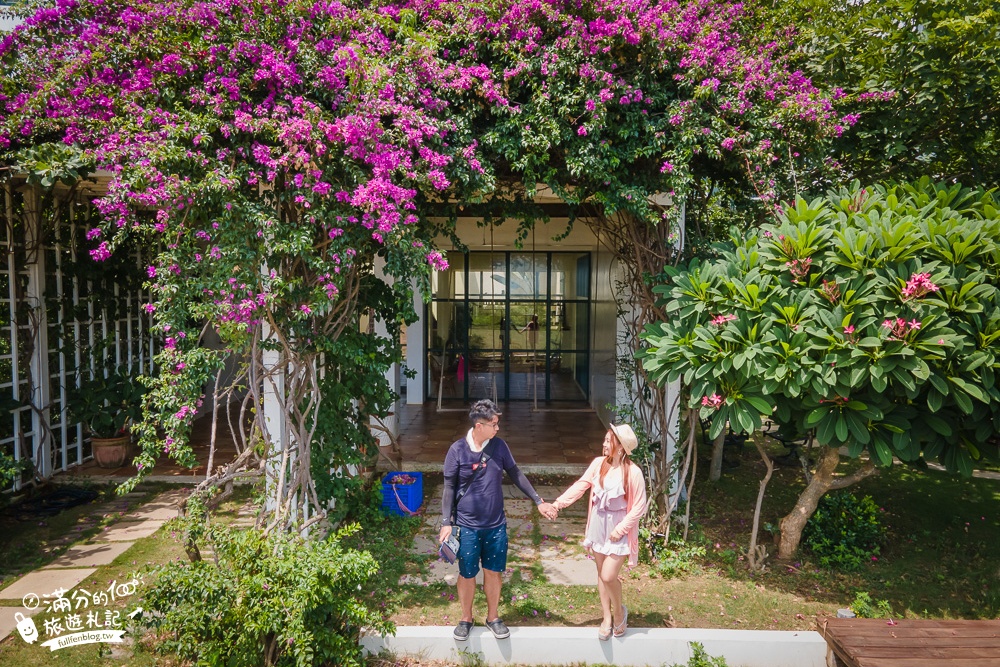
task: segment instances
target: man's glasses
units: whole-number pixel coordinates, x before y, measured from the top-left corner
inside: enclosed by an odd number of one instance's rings
[[[479,425],[497,430],[499,429],[499,423],[497,422],[478,422]]]

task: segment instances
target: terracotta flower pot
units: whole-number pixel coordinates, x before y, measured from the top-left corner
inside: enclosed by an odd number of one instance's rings
[[[109,469],[122,467],[128,457],[131,441],[131,435],[127,434],[113,438],[101,438],[93,437],[91,441],[94,459],[99,467]]]

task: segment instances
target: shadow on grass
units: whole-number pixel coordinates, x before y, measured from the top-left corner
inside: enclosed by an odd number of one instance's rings
[[[0,512],[0,580],[7,582],[25,573],[46,565],[57,558],[71,546],[94,535],[103,527],[119,519],[124,514],[171,486],[159,483],[143,483],[135,491],[142,494],[128,499],[127,504],[115,492],[117,484],[93,484],[65,485],[51,483],[22,498],[16,498]],[[60,499],[77,497],[83,502],[73,506]],[[45,503],[46,497],[55,499],[55,503]],[[55,510],[49,514],[46,509]]]
[[[648,627],[736,627],[795,629],[808,628],[816,614],[829,614],[850,605],[858,591],[889,602],[897,615],[932,618],[992,619],[1000,616],[1000,551],[992,545],[1000,544],[1000,480],[965,478],[940,471],[922,470],[896,465],[847,489],[858,496],[870,495],[879,507],[888,539],[877,558],[854,573],[822,569],[817,559],[803,548],[792,562],[769,561],[765,573],[750,573],[743,556],[749,543],[754,504],[764,467],[752,446],[738,452],[738,466],[726,471],[719,482],[712,483],[700,475],[694,491],[689,542],[705,547],[705,555],[694,559],[692,572],[674,577],[658,576],[652,566],[642,564],[626,578],[625,597],[635,601],[633,624]],[[548,584],[542,576],[523,582],[515,568],[514,578],[503,586],[501,615],[518,625],[591,625],[600,621],[599,604],[594,586],[561,587]],[[399,586],[397,599],[401,617],[411,622],[424,616],[430,622],[453,619],[459,610],[452,585],[439,584]],[[800,469],[776,468],[762,510],[759,540],[773,556],[777,550],[764,526],[775,526],[792,508],[806,481]],[[434,558],[406,554],[403,546],[391,582],[403,574],[425,572]],[[574,478],[562,476],[535,476],[532,483],[566,487]],[[441,475],[424,474],[425,498],[431,498]],[[479,592],[475,609],[485,605]],[[842,469],[858,463],[844,461]],[[708,471],[707,460],[698,469]],[[432,515],[439,509],[425,506]]]
[[[815,600],[847,606],[859,591],[869,592],[873,598],[889,600],[896,614],[937,618],[994,619],[1000,612],[1000,552],[993,546],[1000,543],[1000,480],[967,478],[941,471],[916,469],[898,464],[846,489],[859,497],[869,495],[880,508],[882,522],[887,530],[887,541],[877,558],[856,572],[840,572],[822,569],[804,548],[790,564],[771,561],[769,572],[752,576],[735,556],[749,544],[753,505],[764,468],[755,451],[747,447],[742,453],[740,466],[725,473],[717,484],[698,479],[692,507],[692,528],[707,550],[702,567],[713,568],[728,578],[753,582]],[[802,471],[790,468],[778,468],[768,487],[760,524],[775,524],[791,510],[805,483]],[[777,550],[764,530],[758,538],[774,554]]]

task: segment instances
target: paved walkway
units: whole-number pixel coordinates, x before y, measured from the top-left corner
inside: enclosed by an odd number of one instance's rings
[[[179,488],[162,493],[137,508],[132,507],[145,493],[138,492],[126,494],[112,501],[95,505],[64,540],[63,544],[73,541],[81,531],[88,529],[110,514],[121,513],[121,518],[95,535],[72,546],[58,558],[42,568],[23,575],[12,582],[4,582],[5,587],[0,592],[0,618],[0,640],[9,636],[16,626],[15,613],[29,617],[43,610],[44,604],[31,610],[24,608],[24,597],[32,594],[42,597],[60,589],[70,591],[103,566],[108,565],[131,548],[137,540],[151,536],[168,520],[178,515],[178,504],[191,490],[187,488]]]
[[[553,584],[595,586],[596,572],[592,558],[586,555],[581,544],[586,518],[586,496],[561,512],[558,521],[549,521],[540,515],[532,502],[524,497],[518,489],[511,485],[504,485],[505,504],[509,536],[508,566],[503,579],[507,582],[516,570],[524,581],[532,579],[532,565],[540,564],[546,579]],[[429,495],[425,494],[425,518],[411,548],[411,553],[418,555],[436,554],[438,549],[437,537],[439,529],[442,485],[438,485]],[[406,574],[399,584],[423,584],[443,581],[453,586],[457,581],[458,566],[439,559],[431,563],[425,574]],[[536,484],[535,488],[544,500],[552,501],[566,489]],[[532,534],[536,524],[542,536],[541,545],[535,544]]]
[[[138,507],[133,506],[144,493],[133,493],[94,506],[62,541],[63,545],[77,541],[79,533],[94,525],[110,514],[122,514],[121,518],[95,535],[70,546],[62,555],[47,565],[3,584],[0,594],[0,640],[9,636],[16,628],[15,612],[30,617],[42,609],[44,605],[28,611],[22,604],[24,597],[32,593],[41,596],[60,589],[71,591],[102,567],[108,565],[127,552],[138,540],[151,536],[168,520],[178,515],[178,503],[190,492],[190,488],[179,488],[162,493]],[[558,522],[551,522],[540,516],[533,504],[511,485],[504,485],[510,536],[510,554],[505,581],[517,570],[525,581],[533,576],[531,566],[540,563],[545,576],[550,582],[565,585],[594,585],[594,564],[579,544],[584,529],[586,503],[581,501],[561,513]],[[437,552],[437,537],[442,486],[438,484],[425,499],[425,520],[410,550],[417,554],[433,554]],[[453,586],[457,579],[457,566],[438,559],[424,575],[405,575],[401,583],[425,583],[445,581]],[[544,499],[553,500],[564,489],[540,485],[536,489]],[[536,524],[542,536],[541,545],[536,545],[532,536]]]

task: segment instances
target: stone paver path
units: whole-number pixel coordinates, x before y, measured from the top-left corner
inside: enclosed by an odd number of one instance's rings
[[[131,493],[94,507],[90,515],[86,516],[56,543],[62,545],[80,541],[80,533],[103,519],[117,515],[120,519],[96,535],[71,547],[61,556],[44,567],[21,576],[0,591],[0,600],[8,605],[14,601],[21,602],[27,594],[43,595],[59,589],[69,591],[95,572],[99,566],[109,565],[131,547],[135,540],[151,536],[168,520],[178,515],[178,504],[189,492],[188,488],[168,490],[136,509],[131,509],[144,493]],[[16,613],[30,616],[38,612],[41,607],[30,610],[19,604],[15,606],[0,606],[0,641],[16,630]]]
[[[19,613],[24,617],[32,617],[42,609],[38,608],[29,611],[22,608],[4,607],[0,609],[0,639],[5,638],[11,634],[16,628],[18,618],[14,615]]]
[[[53,569],[88,567],[97,567],[110,564],[119,556],[133,545],[129,542],[109,542],[107,543],[93,543],[76,545],[70,548],[61,556],[51,563],[43,567],[41,571]]]
[[[595,586],[595,573],[593,561],[586,555],[581,545],[586,515],[586,495],[568,509],[563,510],[557,520],[549,521],[540,515],[530,500],[526,499],[516,487],[505,484],[504,491],[509,540],[508,566],[503,578],[507,582],[516,571],[523,580],[533,579],[535,566],[540,564],[543,575],[551,584]],[[425,515],[423,524],[411,547],[411,554],[422,556],[437,555],[442,486],[437,486],[433,493],[425,497]],[[453,586],[457,581],[458,566],[437,558],[431,561],[424,572],[405,574],[399,584],[419,585],[443,582]],[[536,486],[536,491],[547,500],[555,499],[564,489],[545,486]],[[476,579],[481,582],[482,573]]]

